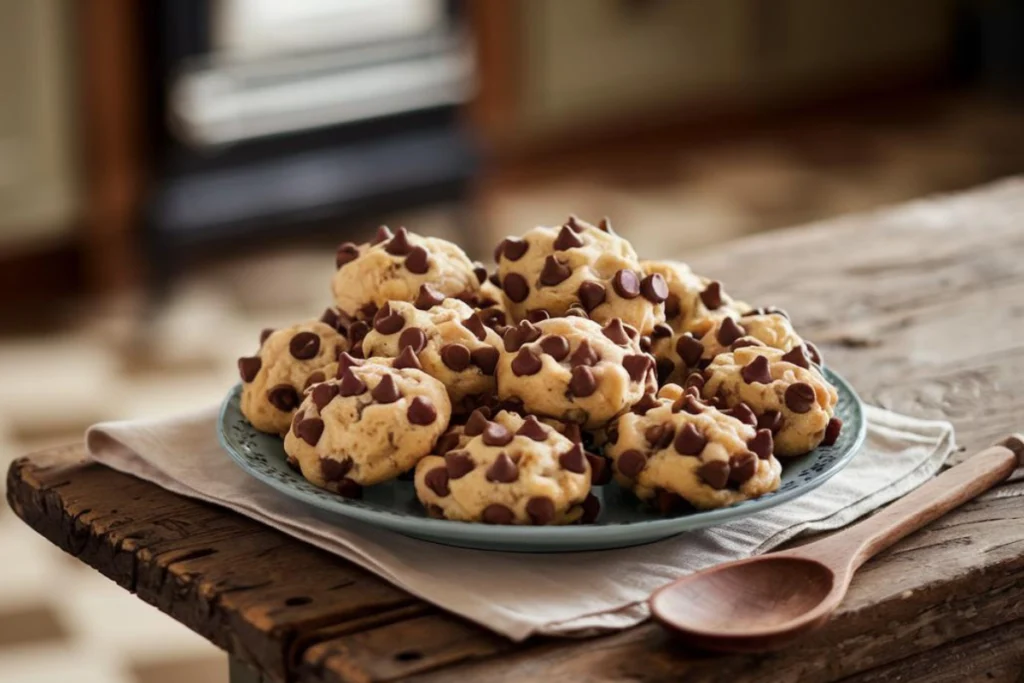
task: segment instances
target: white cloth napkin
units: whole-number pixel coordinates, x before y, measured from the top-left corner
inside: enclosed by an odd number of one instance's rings
[[[216,409],[163,419],[98,424],[85,435],[90,456],[107,466],[142,478],[180,494],[222,505],[354,562],[415,595],[518,641],[534,634],[573,635],[631,627],[648,617],[645,600],[654,589],[677,577],[717,563],[763,553],[801,533],[839,528],[908,492],[936,473],[954,447],[952,426],[946,422],[919,420],[868,406],[867,443],[845,470],[814,492],[749,519],[635,548],[567,554],[519,554],[457,549],[419,541],[352,521],[324,522],[303,505],[289,499],[243,472],[219,446],[215,432]]]

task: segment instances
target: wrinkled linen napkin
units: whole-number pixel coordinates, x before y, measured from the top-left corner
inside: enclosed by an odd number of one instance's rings
[[[653,590],[682,575],[719,563],[763,553],[802,533],[839,528],[914,489],[936,473],[954,447],[951,424],[912,418],[867,406],[867,439],[861,451],[843,471],[814,492],[741,521],[633,548],[567,554],[520,554],[451,548],[420,541],[354,521],[325,522],[300,503],[291,500],[243,472],[219,446],[215,430],[216,408],[163,419],[98,424],[85,435],[90,456],[109,467],[143,478],[173,492],[224,506],[349,560],[421,598],[518,641],[534,634],[570,636],[631,627],[648,617],[645,600]]]

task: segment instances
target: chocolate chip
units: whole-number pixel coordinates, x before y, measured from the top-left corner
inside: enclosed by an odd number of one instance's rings
[[[743,423],[752,426],[757,425],[757,417],[749,405],[744,402],[741,402],[729,409],[722,412],[731,416]]]
[[[601,509],[601,505],[599,499],[593,493],[589,493],[581,504],[582,514],[579,520],[579,524],[591,524],[597,521],[599,517]]]
[[[354,357],[350,354],[346,352],[343,352],[338,355],[337,359],[339,365],[336,377],[340,379],[346,370],[352,367],[361,366],[364,361]]]
[[[544,426],[535,416],[528,416],[522,425],[515,434],[524,436],[534,441],[542,442],[546,440],[548,436],[548,427]]]
[[[584,228],[581,221],[574,215],[570,215],[567,220],[565,226],[569,228],[576,233],[581,233]]]
[[[707,440],[692,423],[688,423],[681,428],[675,438],[673,445],[676,451],[681,455],[695,456],[700,454],[706,445]]]
[[[504,244],[503,253],[504,257],[511,261],[518,261],[527,251],[529,247],[529,243],[521,238],[515,237],[510,237],[505,240]]]
[[[554,358],[554,360],[560,362],[569,354],[570,346],[568,341],[564,336],[553,334],[544,337],[540,342],[540,348],[546,353]]]
[[[501,284],[498,273],[494,272],[488,276],[488,281],[496,287],[500,288]]]
[[[757,418],[757,425],[758,429],[767,429],[773,434],[777,433],[781,428],[783,423],[783,417],[778,411],[770,410],[764,413]]]
[[[587,313],[591,312],[605,301],[606,293],[604,286],[594,281],[585,281],[580,286],[577,292],[579,299]]]
[[[570,358],[570,363],[573,367],[580,366],[593,366],[600,360],[600,356],[591,346],[588,340],[584,339],[577,348]]]
[[[723,303],[722,298],[721,283],[717,281],[711,281],[701,293],[700,297],[705,306],[709,310],[717,310]]]
[[[544,496],[531,498],[527,503],[526,511],[534,525],[547,525],[554,519],[555,513],[555,505],[551,498]]]
[[[464,435],[472,437],[482,434],[489,423],[488,415],[481,409],[476,409],[471,414],[464,427]]]
[[[272,328],[265,328],[261,330],[259,338],[261,346],[265,343],[269,336],[276,331]]]
[[[702,356],[704,351],[703,344],[690,333],[686,333],[678,338],[676,345],[676,351],[686,366],[691,367],[695,366]]]
[[[271,388],[268,392],[267,398],[269,403],[274,407],[283,412],[289,412],[298,406],[300,399],[298,393],[295,388],[287,384],[280,384]]]
[[[393,377],[389,374],[385,374],[371,392],[372,398],[379,403],[384,404],[389,404],[395,402],[401,397],[401,393]]]
[[[407,270],[414,274],[424,274],[428,272],[430,263],[428,252],[421,245],[413,248],[405,260],[404,264]]]
[[[482,285],[486,281],[488,274],[486,269],[482,263],[478,261],[474,261],[472,265],[473,265],[473,271],[478,280],[478,283]]]
[[[442,456],[458,446],[460,441],[459,434],[455,432],[447,432],[439,438],[433,449],[434,453]]]
[[[523,347],[519,351],[511,363],[511,370],[517,376],[531,376],[538,373],[542,367],[542,362],[534,352],[530,348]]]
[[[492,446],[504,446],[511,442],[514,436],[508,429],[499,423],[495,422],[489,422],[482,432],[482,440],[485,445]]]
[[[797,345],[781,357],[781,360],[806,369],[810,369],[810,360],[803,345]]]
[[[437,467],[427,472],[424,478],[424,484],[434,492],[438,497],[444,497],[450,495],[450,489],[448,484],[449,476],[447,469],[443,467]]]
[[[675,432],[674,427],[670,424],[655,424],[647,428],[644,433],[645,438],[652,449],[657,450],[666,448],[672,443],[675,436]]]
[[[336,253],[336,266],[338,269],[359,257],[359,249],[353,242],[345,242],[338,247]]]
[[[635,404],[632,406],[631,410],[634,414],[645,415],[650,409],[658,407],[660,404],[659,402],[652,393],[647,393]]]
[[[258,355],[251,357],[245,357],[239,358],[237,362],[240,376],[242,381],[248,383],[253,381],[258,373],[262,366],[262,360]]]
[[[587,461],[581,444],[575,444],[573,447],[559,456],[559,464],[564,469],[579,474],[585,473]]]
[[[415,369],[422,370],[422,364],[411,346],[405,346],[393,362],[393,368],[398,369]]]
[[[771,431],[766,428],[759,428],[754,436],[747,441],[747,446],[759,459],[766,459],[770,458],[773,452],[774,445]]]
[[[474,314],[460,321],[461,325],[472,333],[477,340],[481,341],[485,341],[487,336],[484,324],[480,317],[475,312]]]
[[[427,341],[426,336],[422,329],[415,327],[410,327],[402,332],[399,338],[399,349],[403,349],[407,347],[411,348],[417,354],[425,348]]]
[[[642,335],[639,340],[638,344],[640,349],[645,353],[652,353],[652,341],[649,335]]]
[[[665,314],[667,319],[672,319],[680,315],[681,311],[681,303],[679,297],[674,294],[669,294],[665,302]]]
[[[322,412],[326,405],[330,403],[333,398],[339,394],[339,389],[338,385],[329,383],[322,383],[313,387],[311,394],[312,400],[318,411]]]
[[[756,383],[769,384],[773,381],[771,376],[768,358],[764,356],[757,356],[753,361],[742,367],[740,373],[743,381],[749,384]]]
[[[540,283],[545,286],[555,286],[561,283],[570,277],[572,269],[568,264],[559,262],[552,254],[546,257],[539,279]]]
[[[653,340],[658,340],[664,338],[672,337],[673,332],[672,328],[666,324],[662,323],[657,323],[654,327],[650,335]]]
[[[404,227],[400,227],[394,236],[390,239],[385,247],[385,251],[391,255],[402,256],[409,254],[413,247],[409,241],[408,231]]]
[[[591,395],[596,391],[598,384],[597,380],[590,367],[580,365],[572,368],[569,386],[572,393],[575,397],[586,397]]]
[[[376,314],[378,310],[378,307],[376,303],[371,301],[361,306],[359,310],[362,316],[366,319],[371,320]]]
[[[618,346],[628,346],[630,341],[630,337],[620,318],[612,318],[602,329],[602,334]]]
[[[641,451],[634,449],[629,449],[622,453],[619,457],[616,464],[620,473],[629,478],[635,478],[641,473],[646,465],[647,459],[645,455]]]
[[[741,337],[729,346],[730,350],[734,351],[741,348],[750,347],[760,347],[765,345],[755,338],[749,337]]]
[[[786,406],[792,411],[800,414],[808,412],[815,403],[816,399],[814,389],[809,384],[802,382],[798,382],[788,387],[785,392],[784,398]]]
[[[354,374],[350,368],[343,372],[338,388],[339,394],[343,397],[349,397],[363,394],[367,390],[367,386],[364,381]]]
[[[393,334],[399,331],[405,324],[405,319],[401,314],[392,310],[390,303],[386,303],[376,314],[373,320],[373,328],[379,333],[385,335]]]
[[[464,476],[470,472],[475,468],[475,463],[467,451],[450,451],[444,455],[447,473],[450,479],[458,479]]]
[[[719,343],[724,346],[728,346],[744,335],[746,333],[745,329],[741,326],[731,317],[727,317],[722,320],[716,333],[716,338]]]
[[[540,309],[532,309],[527,312],[526,319],[532,323],[537,323],[551,318],[550,312],[547,310],[542,308]]]
[[[691,372],[684,382],[684,389],[692,387],[697,389],[698,393],[702,391],[706,382],[702,373],[700,372]]]
[[[443,346],[440,351],[440,356],[445,366],[456,372],[460,372],[464,370],[469,366],[471,359],[471,354],[468,348],[462,344],[454,343]]]
[[[514,513],[506,506],[499,504],[489,504],[482,512],[482,521],[487,524],[504,525],[512,524],[514,517]]]
[[[308,376],[304,384],[304,391],[309,389],[313,385],[324,382],[326,379],[325,374],[321,371],[316,371]]]
[[[292,356],[299,360],[307,360],[316,356],[320,349],[320,339],[318,335],[312,332],[304,331],[294,335],[290,341],[289,346],[289,350]]]
[[[728,482],[729,476],[729,463],[719,460],[712,460],[701,465],[697,470],[697,474],[703,481],[716,490],[720,490],[725,488]]]
[[[626,370],[630,378],[634,382],[643,382],[653,362],[650,356],[640,354],[638,355],[628,355],[623,358],[623,366]]]
[[[516,303],[520,303],[526,299],[529,294],[529,286],[525,278],[518,273],[511,273],[504,278],[503,289],[510,300]]]
[[[591,486],[599,486],[607,484],[612,479],[612,471],[607,459],[596,454],[585,452],[584,454],[590,466],[591,478]]]
[[[393,238],[393,234],[388,227],[383,225],[378,227],[375,237],[372,243],[375,245],[391,239]]]
[[[612,281],[614,291],[621,297],[625,299],[633,299],[640,295],[640,280],[636,273],[630,269],[621,269],[614,274]]]
[[[700,400],[699,400],[692,395],[685,395],[672,406],[672,412],[684,411],[690,414],[699,414],[703,412],[705,407]]]
[[[324,430],[324,423],[322,419],[314,417],[303,420],[296,425],[294,434],[311,446],[315,446],[319,440]]]
[[[610,234],[615,234],[612,227],[609,217],[604,217],[598,222],[597,228],[603,232]]]
[[[573,443],[582,443],[582,436],[580,428],[578,424],[569,422],[565,424],[562,434]]]
[[[498,350],[489,346],[476,349],[471,352],[470,357],[472,363],[479,368],[484,375],[493,375],[499,358],[499,354]]]
[[[431,285],[426,283],[420,286],[414,305],[418,309],[423,310],[427,310],[432,307],[441,304],[445,298],[444,294]]]
[[[657,273],[646,276],[640,283],[640,290],[644,297],[653,304],[659,304],[666,301],[669,293],[668,286],[662,275]]]
[[[607,443],[613,445],[617,443],[619,438],[619,433],[617,428],[613,426],[613,427],[608,428],[606,433],[607,439]],[[643,400],[649,397],[653,400],[653,395],[647,394],[637,405],[643,402]],[[645,414],[644,412],[639,414]]]
[[[351,458],[345,457],[339,460],[334,458],[321,456],[319,462],[322,478],[328,482],[340,481],[350,472],[353,466],[353,462]]]
[[[521,321],[517,327],[509,328],[503,336],[504,345],[506,352],[514,352],[520,349],[524,344],[531,343],[539,339],[542,334],[541,330],[528,321]]]
[[[832,417],[827,424],[823,440],[821,444],[825,446],[830,446],[834,445],[840,435],[843,425],[841,418]]]
[[[758,456],[751,452],[745,452],[732,455],[729,460],[729,468],[728,481],[737,485],[741,485],[752,477],[756,473],[758,465]]]
[[[567,225],[561,228],[553,244],[554,249],[560,251],[569,249],[582,247],[584,243],[582,239]]]
[[[506,453],[501,452],[486,472],[485,476],[488,481],[499,483],[512,483],[518,480],[519,472],[518,467]]]
[[[411,402],[407,410],[407,417],[410,423],[416,425],[430,425],[436,421],[438,414],[437,410],[427,397],[417,396]]]
[[[349,478],[344,478],[335,485],[336,493],[344,498],[357,499],[362,497],[363,490],[361,485]]]
[[[771,314],[780,315],[788,319],[789,317],[788,313],[784,310],[773,306],[768,306],[766,307],[760,307],[754,308],[742,314],[741,317],[745,317],[757,315],[773,315]]]

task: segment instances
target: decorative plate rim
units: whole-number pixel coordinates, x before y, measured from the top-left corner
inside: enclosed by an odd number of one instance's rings
[[[740,520],[803,496],[824,484],[841,471],[861,449],[866,435],[866,423],[862,401],[846,380],[830,369],[823,368],[826,377],[850,402],[848,407],[853,418],[844,427],[857,429],[853,440],[825,470],[787,490],[779,490],[751,500],[742,501],[731,506],[670,517],[656,517],[653,512],[651,518],[605,524],[555,526],[491,525],[418,516],[403,510],[378,510],[351,502],[343,497],[322,498],[253,467],[247,456],[239,452],[227,437],[226,423],[231,405],[241,391],[241,384],[236,384],[228,393],[218,413],[217,432],[220,445],[246,473],[293,499],[316,508],[402,533],[404,529],[412,535],[427,535],[437,538],[451,535],[454,541],[470,536],[479,536],[483,529],[489,542],[532,542],[555,543],[563,539],[568,542],[609,529],[643,528],[646,535],[660,534],[664,536]],[[301,475],[286,468],[284,473],[307,485]],[[268,457],[278,457],[273,454],[262,454]]]

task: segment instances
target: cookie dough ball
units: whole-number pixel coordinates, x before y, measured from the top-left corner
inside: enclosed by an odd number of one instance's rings
[[[596,499],[588,502],[591,475],[589,462],[582,448],[532,416],[525,418],[503,410],[491,421],[484,418],[468,421],[463,431],[467,439],[455,449],[447,451],[443,456],[431,455],[422,459],[416,467],[415,486],[418,497],[432,516],[453,520],[494,524],[539,525],[570,524],[584,517],[586,503],[589,507]]]
[[[505,332],[497,372],[497,386],[499,399],[521,401],[525,412],[575,423],[590,429],[602,427],[638,401],[644,393],[656,387],[653,358],[640,350],[638,330],[615,318],[603,326],[591,320],[580,317],[551,318],[535,324],[525,321]]]
[[[342,310],[355,317],[368,319],[388,301],[415,301],[423,285],[428,285],[442,296],[457,296],[472,293],[479,289],[479,280],[473,263],[457,245],[439,238],[421,237],[400,227],[394,235],[385,227],[381,227],[373,244],[358,246],[348,242],[340,246],[337,259],[338,269],[333,278],[332,287],[336,304]]]
[[[444,384],[457,413],[469,412],[479,403],[478,396],[494,394],[495,390],[495,370],[502,340],[494,330],[485,326],[473,309],[458,299],[448,298],[424,311],[409,303],[396,301],[385,304],[373,318],[373,327],[362,341],[363,355],[405,359],[396,363],[420,368]]]
[[[420,370],[394,368],[372,360],[357,364],[342,364],[341,376],[315,385],[297,411],[283,443],[290,461],[298,465],[304,477],[316,486],[344,495],[356,494],[360,487],[388,480],[411,468],[432,449],[436,440],[447,428],[451,409],[447,393],[441,383]]]
[[[243,385],[241,400],[241,412],[258,431],[282,435],[287,431],[294,412],[305,389],[312,384],[324,381],[328,375],[326,369],[339,355],[348,349],[348,340],[330,323],[319,321],[312,321],[277,330],[266,329],[261,335],[261,345],[257,355],[238,359],[238,366]]]
[[[694,374],[687,382],[699,388],[704,397],[746,415],[746,420],[771,430],[774,436],[774,453],[781,458],[807,453],[825,440],[834,441],[842,424],[833,415],[838,399],[837,392],[810,360],[801,346],[787,352],[769,347],[751,346],[718,355],[701,374]]]
[[[644,273],[631,245],[613,232],[606,219],[597,227],[572,217],[561,227],[536,227],[519,238],[507,238],[496,248],[495,257],[498,264],[498,276],[514,319],[535,321],[544,316],[561,317],[574,305],[580,305],[592,319],[604,324],[616,317],[646,334],[658,323],[664,320],[664,302],[669,292],[661,275]]]
[[[772,453],[772,436],[768,429],[758,429],[699,400],[697,391],[691,388],[687,393],[674,395],[663,392],[641,414],[630,412],[619,418],[614,435],[616,440],[606,447],[606,454],[612,459],[616,481],[663,512],[683,511],[689,508],[706,509],[718,508],[763,495],[777,489],[780,484],[781,465]]]
[[[727,317],[737,317],[752,308],[746,304],[732,299],[724,290],[720,282],[693,273],[689,266],[682,262],[649,260],[641,262],[641,268],[647,273],[660,275],[665,281],[668,291],[664,306],[665,310],[665,322],[673,331],[682,332],[690,331],[702,336],[714,321]]]

